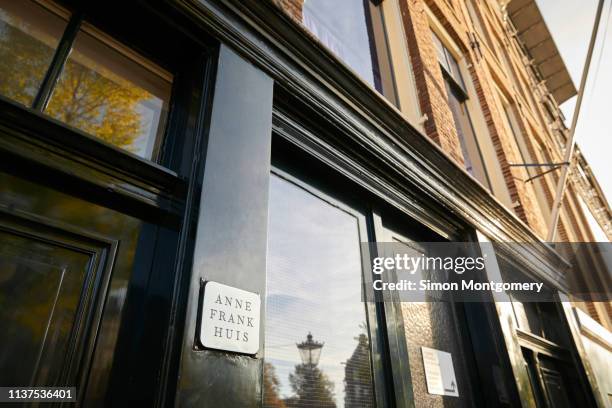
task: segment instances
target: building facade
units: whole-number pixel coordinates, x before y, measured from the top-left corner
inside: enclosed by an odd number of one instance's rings
[[[558,105],[577,93],[534,0],[197,0],[80,2],[75,0],[0,0],[0,322],[0,386],[75,386],[81,406],[333,407],[488,406],[610,406],[611,302],[574,302],[559,265],[565,261],[553,245],[544,243],[568,131]],[[491,242],[531,244],[488,254],[483,279],[504,281],[510,272],[543,284],[560,302],[531,302],[491,292],[489,302],[442,302],[362,301],[363,288],[372,281],[365,266],[372,261],[362,242],[396,242],[420,252],[422,242],[480,242],[482,254]],[[612,237],[610,208],[579,149],[555,236],[562,242],[594,242],[593,226]],[[257,333],[253,353],[208,346],[203,335],[212,319],[235,319],[246,327],[226,337]],[[260,310],[226,300],[237,312],[205,313],[207,282],[215,282],[259,296]],[[454,380],[434,393],[425,349],[450,354]],[[581,276],[587,289],[611,294],[610,269],[593,267]]]

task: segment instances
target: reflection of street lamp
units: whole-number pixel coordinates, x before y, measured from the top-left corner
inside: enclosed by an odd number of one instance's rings
[[[297,344],[303,364],[312,367],[316,366],[318,364],[322,348],[325,343],[320,343],[313,340],[312,334],[309,331],[306,341]]]

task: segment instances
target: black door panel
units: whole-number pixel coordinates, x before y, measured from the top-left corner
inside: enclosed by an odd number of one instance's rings
[[[116,242],[74,233],[70,228],[30,214],[0,207],[0,325],[3,329],[0,338],[0,367],[7,368],[0,371],[0,383],[13,386],[75,384],[86,346],[88,326],[95,324],[94,309],[104,291],[117,246]]]
[[[167,317],[166,309],[160,310],[153,327],[142,317],[148,315],[150,291],[159,291],[159,279],[171,288],[173,266],[176,250],[177,230],[165,228],[109,208],[7,173],[0,173],[0,328],[0,384],[15,386],[76,386],[79,399],[88,406],[104,406],[118,385],[134,377],[132,369],[146,370],[137,377],[148,385],[154,384],[158,376],[161,352],[136,368],[130,363],[132,344],[141,344],[145,338],[149,343],[160,344],[165,335],[163,317]],[[138,310],[138,316],[128,322],[125,317],[133,314],[130,310]],[[156,251],[156,246],[163,242],[163,251]],[[146,398],[155,398],[148,388]]]

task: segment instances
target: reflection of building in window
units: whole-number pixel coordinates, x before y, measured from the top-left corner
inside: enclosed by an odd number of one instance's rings
[[[347,360],[345,368],[345,377],[344,381],[345,387],[345,408],[351,408],[355,407],[366,408],[373,407],[373,402],[371,397],[372,393],[372,386],[370,376],[369,346],[367,336],[363,333],[358,336],[358,343],[350,358]]]

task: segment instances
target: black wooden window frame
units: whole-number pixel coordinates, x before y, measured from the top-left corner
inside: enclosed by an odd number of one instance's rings
[[[83,23],[90,24],[131,50],[133,50],[148,60],[173,74],[173,79],[168,111],[161,136],[158,136],[150,159],[141,159],[173,168],[173,163],[177,166],[176,159],[172,160],[168,155],[168,151],[176,150],[170,145],[176,141],[169,140],[170,129],[176,130],[176,123],[170,123],[177,115],[175,111],[178,104],[180,109],[184,108],[187,100],[177,101],[193,83],[189,84],[184,80],[189,74],[173,57],[169,56],[164,48],[170,48],[169,44],[164,47],[156,47],[152,44],[142,47],[142,41],[137,45],[129,38],[130,34],[125,35],[125,28],[123,35],[117,35],[113,32],[115,28],[111,22],[101,22],[108,27],[101,27],[97,18],[95,7],[89,7],[83,3],[71,0],[48,0],[52,3],[64,8],[69,14],[67,23],[55,49],[53,56],[29,108],[46,116],[51,120],[56,120],[45,114],[45,110],[51,99],[66,64]],[[80,130],[60,121],[66,127],[100,143],[106,145],[123,154],[140,158],[126,150],[104,141],[89,133]],[[216,46],[205,37],[203,43],[212,56],[215,52]],[[138,27],[138,22],[134,19],[134,26]],[[201,58],[200,65],[204,63],[205,58]],[[0,94],[0,99],[7,98]]]
[[[53,92],[58,85],[59,79],[68,60],[78,34],[83,24],[86,20],[82,9],[78,8],[70,11],[68,22],[54,52],[54,54],[32,103],[31,108],[35,110],[43,113],[51,99]],[[157,161],[159,157],[160,143],[164,140],[163,136],[160,141],[156,139],[151,159],[153,161]]]
[[[176,228],[179,232],[178,242],[170,250],[177,250],[174,268],[162,270],[154,264],[150,272],[149,291],[134,306],[152,312],[152,300],[165,301],[164,315],[152,328],[132,318],[120,322],[129,332],[122,342],[125,369],[114,372],[113,383],[105,390],[108,401],[126,402],[127,397],[136,404],[163,406],[172,404],[176,390],[189,279],[191,271],[200,195],[219,44],[202,29],[169,4],[134,1],[81,2],[77,0],[57,0],[57,4],[72,13],[32,107],[25,106],[0,94],[0,171],[29,180],[163,227]],[[156,162],[142,158],[44,114],[43,109],[69,55],[72,44],[83,20],[174,75],[168,115]],[[163,352],[155,355],[148,354],[145,346],[129,340],[130,333],[152,335],[157,344],[162,344]],[[137,371],[140,383],[148,385],[126,389]],[[135,360],[143,364],[134,366]]]

